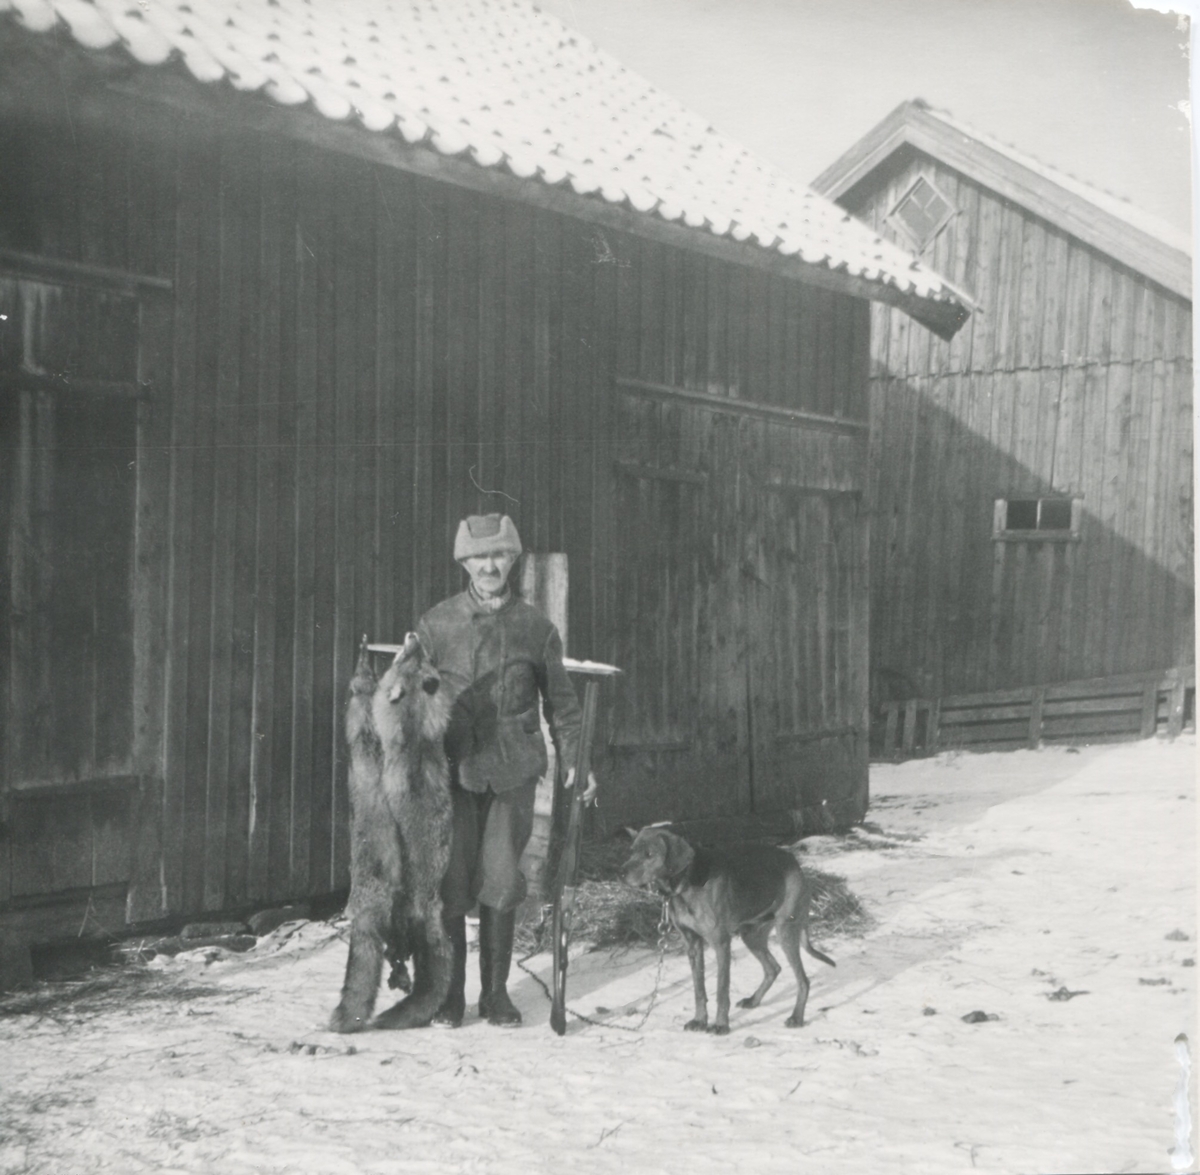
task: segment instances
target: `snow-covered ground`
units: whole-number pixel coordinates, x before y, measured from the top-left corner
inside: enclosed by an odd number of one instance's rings
[[[494,1029],[472,1018],[459,1030],[333,1036],[322,1028],[339,990],[346,946],[325,923],[286,927],[246,957],[212,963],[176,961],[143,997],[89,1011],[86,1004],[0,1018],[0,1172],[214,1172],[638,1172],[1078,1172],[1171,1171],[1181,1072],[1175,1036],[1197,1040],[1195,739],[940,758],[873,769],[869,824],[851,837],[805,840],[800,859],[845,877],[877,921],[865,938],[820,938],[838,969],[810,960],[809,1024],[797,1031],[784,1028],[795,992],[786,972],[757,1011],[735,1010],[727,1038],[684,1033],[692,1002],[685,958],[642,951],[582,955],[571,965],[569,1003],[596,1024],[573,1018],[564,1038],[549,1032],[547,996],[532,977],[518,973],[511,990],[526,1019],[519,1030]],[[758,967],[743,949],[734,952],[734,998],[757,984]],[[190,998],[161,998],[173,984],[202,985]],[[548,959],[539,955],[525,965],[547,979]],[[976,1010],[997,1018],[965,1023]]]

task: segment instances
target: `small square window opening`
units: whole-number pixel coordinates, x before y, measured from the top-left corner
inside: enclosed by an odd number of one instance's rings
[[[1042,499],[1039,503],[1038,530],[1056,530],[1067,531],[1071,530],[1072,514],[1072,502],[1068,499]]]
[[[925,177],[920,177],[895,206],[889,215],[889,219],[896,221],[918,250],[923,250],[953,216],[956,211],[947,199]]]
[[[994,537],[1001,539],[1075,538],[1079,536],[1082,503],[1079,498],[1057,497],[1053,498],[1026,498],[998,499],[995,504]]]
[[[1006,530],[1036,530],[1038,526],[1038,499],[1031,500],[1009,500],[1007,504]]]

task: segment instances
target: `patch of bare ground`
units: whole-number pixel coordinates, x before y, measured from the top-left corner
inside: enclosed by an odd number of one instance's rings
[[[100,1015],[151,1002],[183,1003],[214,996],[229,997],[229,989],[195,981],[183,975],[171,975],[146,969],[139,965],[114,964],[91,972],[80,978],[42,981],[29,988],[0,996],[0,1019],[22,1016],[36,1016],[54,1019]]]

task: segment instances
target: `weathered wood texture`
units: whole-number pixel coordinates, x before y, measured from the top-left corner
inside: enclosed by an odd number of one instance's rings
[[[1045,743],[1072,744],[1134,740],[1162,734],[1175,739],[1188,724],[1195,730],[1195,668],[1190,665],[1161,672],[1134,674],[939,698],[883,702],[886,734],[880,749],[883,758],[895,759],[953,749],[993,750],[1037,747]]]
[[[959,211],[922,258],[978,299],[980,309],[950,344],[879,306],[873,312],[871,392],[871,653],[873,673],[907,677],[912,692],[926,696],[1099,676],[1190,662],[1194,653],[1191,305],[927,157],[907,152],[847,197],[848,209],[885,234],[893,233],[883,218],[918,175],[928,176]],[[1049,496],[1080,498],[1083,525],[1077,542],[992,542],[992,512],[996,498]]]
[[[0,181],[0,248],[144,273],[171,286],[139,301],[138,378],[146,381],[128,537],[136,536],[134,649],[136,718],[125,757],[143,783],[121,832],[132,916],[212,910],[338,890],[348,882],[343,700],[358,636],[397,640],[423,610],[463,585],[449,553],[463,513],[501,508],[516,516],[527,548],[569,555],[571,651],[628,670],[607,692],[606,819],[617,821],[785,809],[847,821],[866,803],[866,620],[865,429],[867,398],[867,303],[547,212],[286,141],[148,108],[130,118],[97,97],[65,118],[60,104],[9,109],[0,124],[0,155],[22,161]],[[708,394],[714,403],[673,403],[618,384],[618,377]],[[745,401],[834,418],[819,428],[739,411]],[[20,775],[10,708],[3,723],[7,781]],[[0,902],[11,896],[12,837],[0,842]],[[12,525],[12,487],[4,477],[0,503]]]
[[[816,820],[823,800],[838,804],[839,819],[859,797],[865,689],[865,522],[859,506],[864,439],[793,430],[711,408],[681,407],[628,391],[619,398],[619,432],[634,460],[617,460],[614,514],[624,528],[614,572],[616,662],[629,673],[612,712],[613,778],[620,809],[642,818],[685,818],[702,808],[714,813],[796,810],[800,824]]]

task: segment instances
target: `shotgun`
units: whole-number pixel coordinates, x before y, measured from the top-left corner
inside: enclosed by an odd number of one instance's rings
[[[550,1024],[555,1034],[564,1035],[566,1026],[566,1000],[567,946],[575,902],[582,824],[583,797],[591,767],[591,752],[595,726],[600,677],[621,672],[613,666],[563,659],[567,670],[585,677],[581,725],[575,773],[562,848],[551,886],[552,916],[552,962],[553,974]]]

